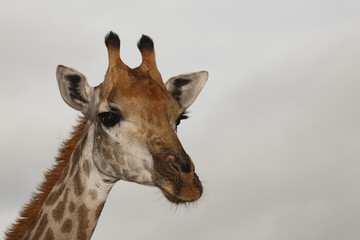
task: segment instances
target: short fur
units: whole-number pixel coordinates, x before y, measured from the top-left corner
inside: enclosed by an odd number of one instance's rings
[[[74,129],[69,139],[63,143],[63,147],[59,150],[59,154],[56,160],[56,164],[50,169],[45,173],[45,179],[37,188],[38,192],[34,193],[33,194],[29,202],[23,208],[20,212],[18,218],[15,223],[10,226],[5,233],[5,240],[21,239],[31,224],[38,214],[43,204],[47,198],[52,189],[59,179],[61,175],[63,170],[69,162],[71,155],[83,133],[85,127],[87,123],[87,118],[81,117],[78,124]]]

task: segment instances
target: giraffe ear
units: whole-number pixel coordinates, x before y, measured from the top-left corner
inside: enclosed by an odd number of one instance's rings
[[[204,86],[208,78],[208,71],[199,71],[201,72],[190,73],[184,74],[170,78],[166,83],[167,90],[171,93],[174,98],[178,101],[180,105],[184,110],[190,106],[195,100]]]
[[[58,65],[56,73],[57,80],[61,95],[65,102],[71,107],[82,112],[82,113],[86,114],[88,109],[89,103],[92,97],[94,89],[89,86],[85,76],[76,70],[62,65]]]

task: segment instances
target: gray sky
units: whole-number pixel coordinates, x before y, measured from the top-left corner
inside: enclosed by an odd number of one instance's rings
[[[36,185],[42,180],[42,174],[53,162],[62,139],[66,138],[78,114],[64,103],[59,94],[55,78],[56,65],[63,64],[75,68],[86,75],[92,87],[102,82],[107,66],[107,53],[102,39],[109,30],[117,32],[121,39],[121,57],[131,67],[139,66],[141,59],[136,43],[143,33],[154,38],[158,66],[164,80],[182,73],[208,69],[210,76],[207,84],[190,111],[191,118],[179,126],[179,135],[186,150],[192,157],[205,188],[205,193],[201,200],[187,208],[171,206],[157,189],[122,181],[117,183],[111,192],[92,239],[245,239],[249,240],[360,239],[360,107],[360,1],[299,0],[295,1],[112,1],[61,1],[61,5],[48,1],[1,1],[0,16],[1,43],[0,48],[0,107],[1,111],[0,126],[0,239],[4,229],[15,219],[22,204],[27,202]]]

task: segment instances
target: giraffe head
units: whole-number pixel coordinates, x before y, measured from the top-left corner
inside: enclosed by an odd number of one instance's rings
[[[190,157],[184,150],[176,133],[176,128],[181,119],[185,119],[184,112],[194,101],[205,84],[209,74],[205,71],[180,75],[170,79],[164,84],[156,65],[153,40],[143,35],[138,44],[142,57],[142,62],[140,66],[133,69],[124,64],[120,58],[120,41],[116,33],[110,32],[105,38],[105,42],[108,51],[109,65],[103,82],[98,87],[90,87],[84,75],[74,69],[59,65],[56,74],[61,94],[65,102],[73,108],[83,113],[89,121],[89,130],[91,150],[87,153],[87,157],[91,157],[94,164],[100,173],[114,181],[121,179],[147,185],[153,185],[158,186],[169,201],[176,203],[196,201],[202,195],[202,185],[195,171],[194,165]]]

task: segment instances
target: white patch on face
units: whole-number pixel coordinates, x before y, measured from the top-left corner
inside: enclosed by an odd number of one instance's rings
[[[94,165],[93,167],[93,163],[89,163],[92,165],[89,180],[89,189],[91,189],[97,192],[97,199],[101,201],[105,201],[107,197],[109,192],[114,184],[114,183],[104,181],[106,177],[100,172],[98,170]],[[93,153],[92,155],[93,150],[94,136],[94,129],[95,129],[94,125],[90,125],[88,132],[86,144],[83,147],[82,152],[82,156],[80,161],[92,161],[89,159],[93,159]]]
[[[136,125],[134,123],[124,120],[122,120],[113,127],[107,128],[101,125],[102,128],[107,135],[108,146],[104,147],[98,147],[98,149],[105,149],[101,151],[106,151],[106,154],[100,151],[94,153],[94,157],[98,158],[98,161],[102,162],[103,166],[99,165],[102,169],[106,164],[106,168],[101,171],[109,171],[111,176],[115,174],[117,178],[142,184],[147,185],[153,185],[152,178],[153,159],[147,147],[136,135],[132,129],[136,129]],[[95,141],[99,141],[101,139],[95,139]]]

